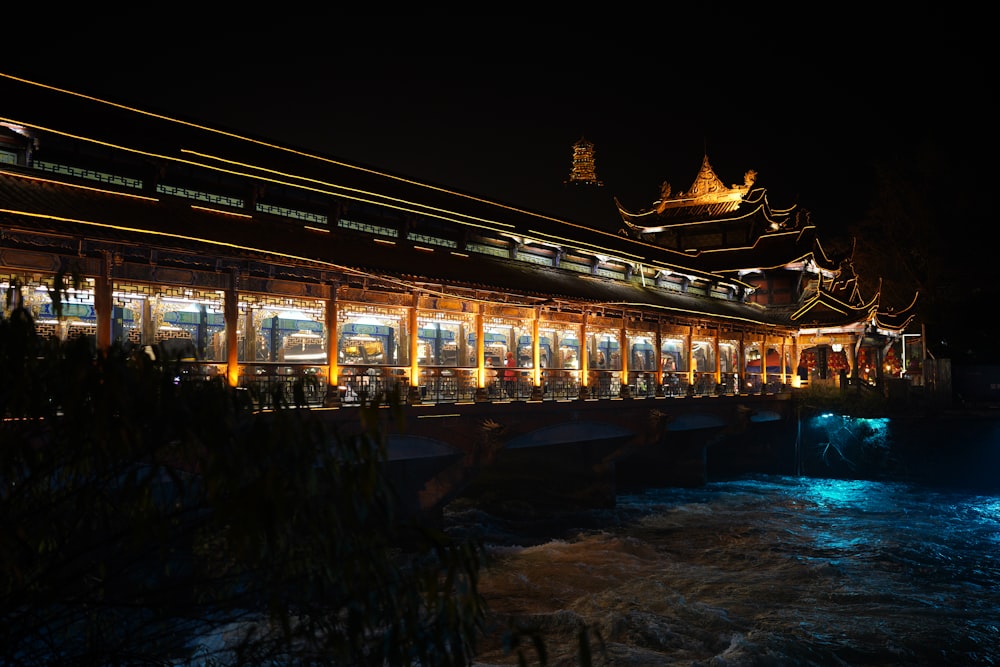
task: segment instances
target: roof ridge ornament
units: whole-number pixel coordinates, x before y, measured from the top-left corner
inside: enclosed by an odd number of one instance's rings
[[[689,197],[697,197],[721,191],[726,189],[724,184],[715,173],[709,161],[707,154],[704,154],[701,167],[692,185],[689,189],[687,193]]]
[[[682,191],[673,194],[671,184],[665,180],[661,186],[660,197],[655,203],[654,209],[658,213],[662,213],[667,209],[717,203],[731,203],[731,210],[740,203],[756,182],[757,172],[751,169],[745,172],[743,185],[737,184],[727,187],[716,174],[706,153],[699,171],[692,185],[686,192]]]

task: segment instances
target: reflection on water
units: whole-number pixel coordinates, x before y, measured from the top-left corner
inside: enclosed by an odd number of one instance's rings
[[[688,489],[662,489],[618,497],[617,508],[546,519],[501,520],[455,503],[446,517],[450,532],[482,536],[494,558],[479,584],[490,605],[492,634],[482,646],[476,665],[516,665],[518,657],[501,643],[508,624],[539,628],[545,633],[549,665],[580,665],[579,630],[586,626],[595,665],[992,665],[1000,663],[1000,495],[973,494],[903,483],[761,476]],[[535,649],[523,644],[527,664],[540,664]]]

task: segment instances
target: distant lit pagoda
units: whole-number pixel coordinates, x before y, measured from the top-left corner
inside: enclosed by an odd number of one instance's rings
[[[565,183],[570,184],[602,187],[604,183],[597,178],[595,169],[594,144],[582,137],[573,145],[571,173]]]

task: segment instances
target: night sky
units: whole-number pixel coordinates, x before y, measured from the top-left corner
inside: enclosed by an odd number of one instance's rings
[[[290,10],[237,18],[162,9],[51,17],[9,37],[0,48],[0,71],[270,140],[595,226],[618,228],[614,198],[633,211],[651,206],[665,180],[677,191],[690,187],[705,153],[724,183],[741,183],[746,170],[754,169],[774,208],[797,204],[810,210],[822,236],[841,235],[867,210],[874,194],[873,166],[886,160],[907,163],[931,153],[940,168],[933,180],[944,193],[968,187],[968,161],[980,159],[992,107],[992,76],[977,29],[929,16],[846,17],[814,15],[797,26],[790,18],[718,11],[666,17],[576,18],[561,23],[533,24],[510,19],[426,14],[408,17],[344,16],[334,12],[300,13]],[[570,171],[573,143],[582,136],[595,144],[597,172],[605,187],[585,197],[563,184]]]

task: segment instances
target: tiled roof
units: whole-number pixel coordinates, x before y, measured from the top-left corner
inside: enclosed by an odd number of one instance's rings
[[[415,284],[430,283],[505,292],[539,300],[566,299],[617,307],[653,308],[667,314],[728,318],[736,322],[776,324],[784,323],[759,306],[684,293],[486,255],[457,256],[446,249],[419,252],[406,243],[387,245],[376,243],[371,237],[338,231],[326,234],[267,220],[240,218],[206,211],[165,198],[158,201],[26,178],[10,170],[0,171],[0,224],[23,232],[48,233],[88,239],[90,243],[126,244],[214,255],[232,262],[255,260],[298,263],[333,270],[345,270],[354,275],[389,276]]]

